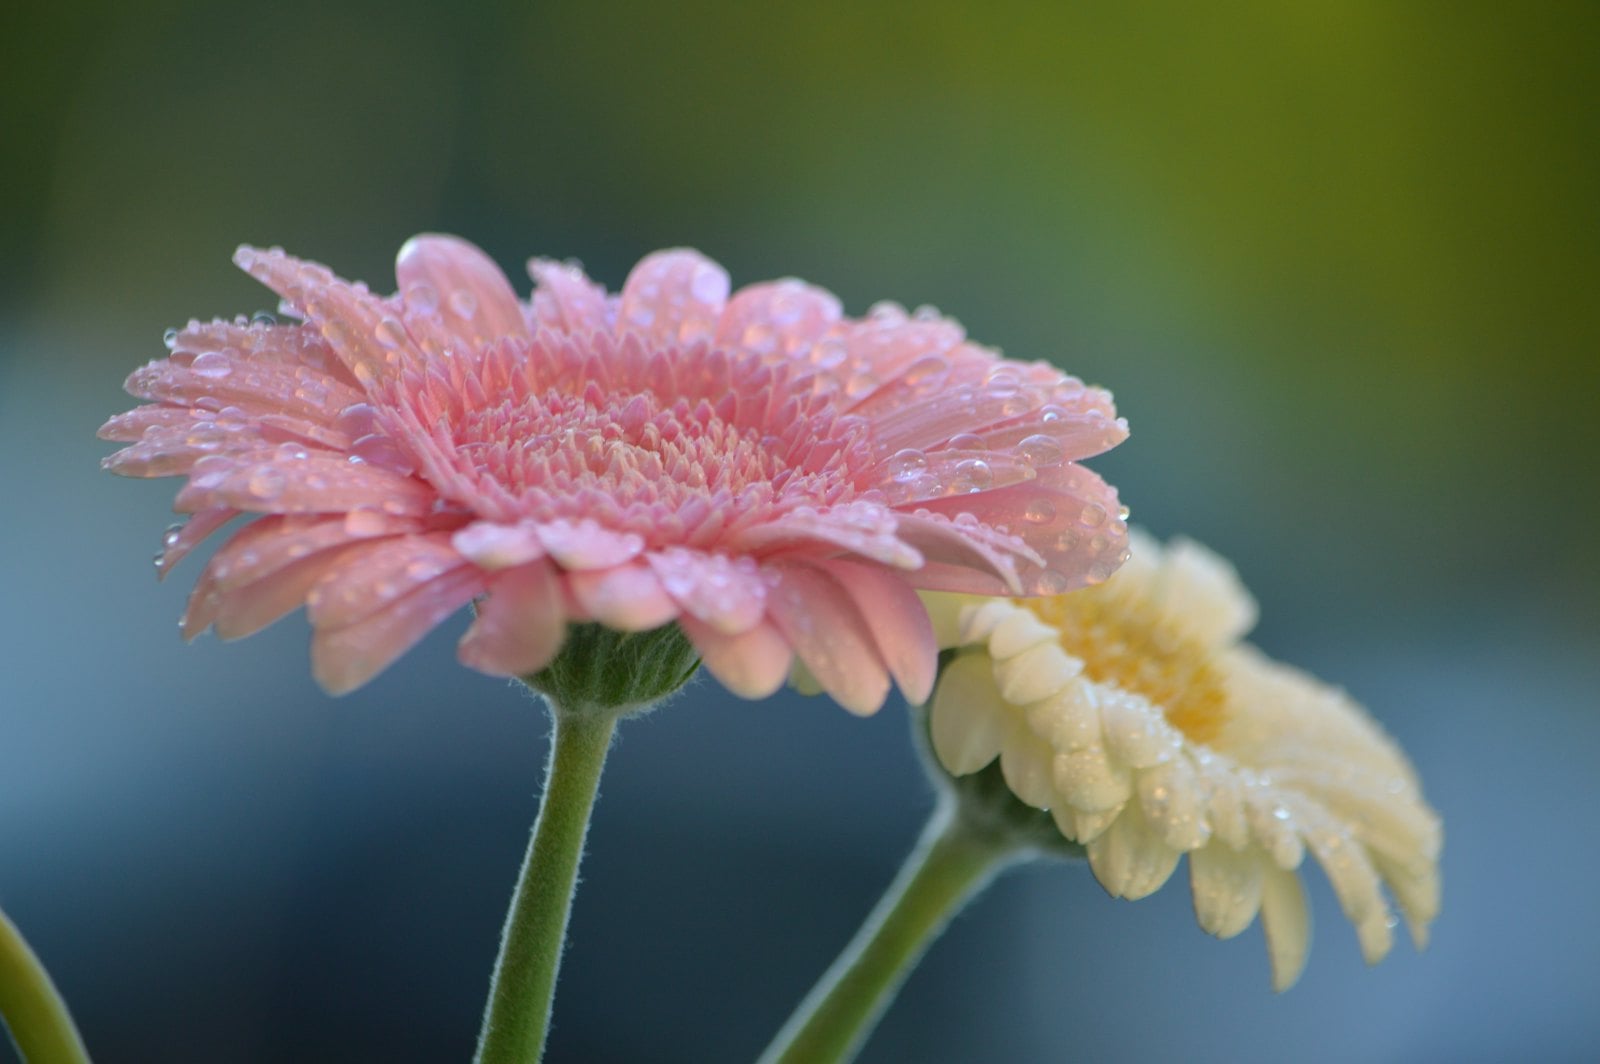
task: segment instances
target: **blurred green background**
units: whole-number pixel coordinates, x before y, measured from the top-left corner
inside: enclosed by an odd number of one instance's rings
[[[331,705],[308,684],[299,619],[245,644],[184,649],[168,631],[193,571],[156,590],[146,569],[172,490],[98,475],[94,427],[128,403],[118,385],[183,320],[273,308],[274,299],[227,263],[236,243],[277,244],[387,290],[394,250],[413,231],[451,230],[481,243],[516,278],[529,255],[575,256],[613,288],[645,251],[691,243],[726,264],[737,283],[793,273],[837,291],[854,314],[881,298],[936,305],[1015,358],[1047,358],[1115,392],[1133,439],[1095,464],[1157,534],[1189,533],[1234,558],[1263,605],[1262,645],[1353,689],[1408,747],[1447,823],[1445,910],[1432,951],[1365,972],[1325,890],[1306,983],[1271,999],[1259,946],[1217,946],[1189,926],[1181,880],[1138,906],[1104,900],[1083,869],[1033,871],[1002,884],[935,950],[866,1060],[1049,1060],[1075,1039],[1083,1059],[1424,1059],[1587,1058],[1600,1031],[1578,988],[1600,977],[1600,929],[1587,899],[1593,879],[1599,571],[1592,543],[1600,496],[1600,7],[1575,4],[808,4],[24,3],[0,14],[0,437],[5,506],[0,549],[0,902],[42,943],[104,1060],[280,1060],[463,1059],[536,784],[543,724],[514,694],[451,667],[443,635],[359,695]],[[703,684],[694,700],[626,734],[607,784],[557,1023],[556,1060],[734,1060],[753,1056],[909,847],[924,799],[893,708],[864,725],[821,703],[735,704]]]

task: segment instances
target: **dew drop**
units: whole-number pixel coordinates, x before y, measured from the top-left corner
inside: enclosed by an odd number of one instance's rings
[[[887,462],[886,470],[893,480],[904,483],[914,480],[927,470],[928,462],[926,455],[918,449],[908,448],[896,452]]]
[[[1064,455],[1059,442],[1053,437],[1042,434],[1036,434],[1023,438],[1018,445],[1020,455],[1024,461],[1035,467],[1047,467],[1057,465],[1063,461]]]
[[[246,490],[253,496],[264,501],[269,501],[280,496],[287,486],[287,478],[281,470],[268,466],[257,470],[247,479]]]
[[[966,493],[984,491],[993,485],[993,473],[989,464],[982,459],[965,459],[955,464],[950,482],[950,487],[953,493]]]
[[[914,362],[903,371],[902,378],[906,383],[914,387],[935,383],[943,378],[949,372],[949,364],[946,359],[936,356],[926,356]]]
[[[1019,377],[1011,371],[1002,369],[995,372],[990,375],[985,385],[985,389],[989,395],[998,398],[1005,398],[1015,395],[1021,388],[1022,383]]]
[[[181,524],[175,524],[168,527],[164,533],[163,538],[163,544],[166,549],[173,549],[178,543],[183,525]]]
[[[179,330],[176,328],[168,328],[163,334],[163,342],[169,349],[174,347],[179,335]]]
[[[1082,510],[1080,516],[1082,523],[1091,528],[1095,528],[1104,524],[1108,516],[1106,509],[1098,503],[1088,503]]]
[[[404,291],[403,296],[407,309],[416,313],[427,316],[431,316],[437,313],[439,302],[438,292],[431,286],[425,283],[417,283],[407,287]]]
[[[759,354],[770,353],[776,347],[776,335],[772,327],[764,322],[756,322],[749,325],[744,331],[741,337],[741,342],[744,347]]]
[[[1023,516],[1026,521],[1033,524],[1045,524],[1052,520],[1057,514],[1056,507],[1046,499],[1039,498],[1030,501],[1024,509]]]
[[[1071,581],[1065,574],[1053,569],[1045,569],[1037,577],[1035,583],[1038,593],[1048,595],[1064,594],[1071,586]]]
[[[390,317],[385,317],[374,328],[374,337],[381,346],[390,350],[398,349],[404,344],[406,336],[403,324],[397,319]]]
[[[852,375],[847,381],[845,387],[846,396],[852,398],[859,398],[875,390],[879,385],[879,380],[873,374],[862,372]]]
[[[969,433],[962,433],[951,437],[946,444],[946,448],[954,450],[978,450],[983,449],[983,441],[979,436]]]
[[[195,375],[211,379],[219,379],[227,377],[233,370],[232,362],[227,356],[218,351],[206,351],[197,355],[191,364],[190,369]]]
[[[260,327],[269,327],[277,325],[277,317],[271,313],[264,311],[258,311],[251,316],[251,324]]]
[[[836,341],[826,341],[817,344],[812,350],[810,358],[813,364],[823,369],[832,369],[846,361],[848,354],[843,344]]]
[[[454,314],[463,319],[472,319],[476,313],[478,308],[478,300],[476,294],[467,289],[456,289],[448,297],[449,308]]]
[[[690,287],[691,295],[698,301],[708,304],[722,303],[726,298],[728,293],[727,279],[718,270],[706,265],[696,267],[691,280]]]
[[[1057,404],[1049,404],[1040,409],[1041,421],[1048,423],[1060,421],[1068,417],[1068,411],[1063,407]]]

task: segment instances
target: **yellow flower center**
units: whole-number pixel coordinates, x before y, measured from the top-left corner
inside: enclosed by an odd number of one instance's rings
[[[1097,587],[1053,597],[1016,600],[1059,631],[1062,649],[1084,662],[1086,678],[1139,694],[1161,709],[1169,723],[1194,743],[1205,744],[1216,738],[1227,718],[1227,695],[1221,676],[1213,664],[1213,650],[1164,622],[1159,610],[1143,598],[1113,597],[1106,589]]]

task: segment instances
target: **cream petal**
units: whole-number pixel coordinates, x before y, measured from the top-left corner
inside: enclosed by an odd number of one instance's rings
[[[1129,769],[1113,759],[1103,747],[1089,747],[1057,754],[1052,766],[1056,790],[1073,807],[1082,811],[1097,812],[1120,806],[1130,798],[1133,792],[1133,778]]]
[[[1103,746],[1103,733],[1096,687],[1079,678],[1066,683],[1052,696],[1030,703],[1025,708],[1026,719],[1031,729],[1061,754],[1078,750]]]
[[[986,635],[990,654],[999,660],[1012,658],[1041,644],[1057,645],[1061,634],[1053,627],[1044,622],[1032,611],[1026,608],[1005,603],[1010,608]]]
[[[1286,990],[1298,980],[1304,968],[1310,944],[1311,926],[1303,885],[1296,873],[1271,865],[1263,865],[1261,900],[1261,916],[1272,970],[1273,990],[1280,992]]]
[[[1046,641],[1008,658],[997,658],[995,666],[996,679],[1003,697],[1013,705],[1025,705],[1049,698],[1074,681],[1081,668],[1081,662],[1069,655],[1056,643]]]
[[[1214,842],[1189,852],[1191,888],[1197,921],[1204,930],[1218,938],[1227,939],[1241,933],[1253,920],[1261,904],[1264,877],[1267,867],[1265,856],[1256,850],[1237,852],[1225,845]]]
[[[1141,770],[1136,775],[1141,808],[1148,822],[1168,846],[1181,852],[1187,852],[1205,844],[1210,839],[1211,829],[1206,817],[1198,780],[1187,758],[1180,756],[1157,766]]]
[[[1085,845],[1091,868],[1101,884],[1112,896],[1136,900],[1154,892],[1171,876],[1181,855],[1162,841],[1147,825],[1136,804],[1130,804],[1104,832]]]
[[[1000,754],[1004,722],[994,682],[991,660],[986,653],[977,652],[960,655],[944,667],[930,707],[930,732],[935,754],[948,771],[958,776],[975,772],[991,763]]]
[[[1002,732],[1000,753],[1002,772],[1008,786],[1018,799],[1036,808],[1049,809],[1060,801],[1053,784],[1053,752],[1050,747],[1031,732],[1020,719],[1008,719]]]
[[[1166,721],[1160,710],[1153,706],[1143,697],[1108,686],[1101,689],[1101,718],[1106,744],[1116,757],[1133,767],[1146,768],[1172,760],[1182,745],[1181,737]]]

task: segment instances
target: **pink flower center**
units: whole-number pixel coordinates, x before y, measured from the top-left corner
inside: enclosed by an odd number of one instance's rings
[[[476,360],[454,356],[396,390],[392,406],[430,427],[440,462],[420,466],[445,496],[481,515],[504,521],[590,518],[615,531],[638,533],[649,547],[696,545],[796,509],[851,501],[873,486],[851,479],[872,466],[866,421],[839,414],[818,378],[697,345],[648,350],[637,337],[590,336],[581,340],[542,333],[532,341],[508,340],[483,352]]]

